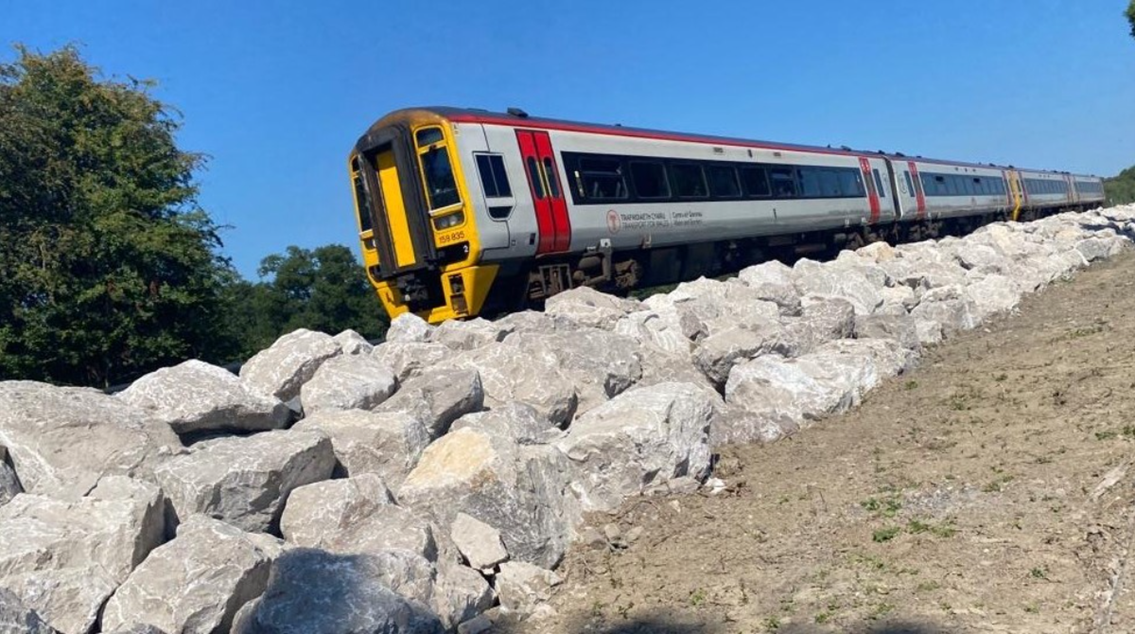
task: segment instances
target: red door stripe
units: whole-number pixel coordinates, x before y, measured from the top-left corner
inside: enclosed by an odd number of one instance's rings
[[[548,253],[553,249],[554,231],[554,222],[552,217],[551,204],[547,197],[538,167],[539,161],[532,132],[519,130],[516,133],[530,188],[536,217],[538,237],[536,254]]]
[[[881,208],[879,194],[876,188],[871,171],[870,161],[867,158],[861,157],[859,159],[863,177],[866,183],[869,197],[871,214],[870,221],[873,224],[878,222],[880,215]]]
[[[550,187],[548,194],[551,207],[554,233],[552,251],[557,252],[563,252],[569,250],[571,235],[571,227],[565,197],[549,135],[547,132],[535,132],[534,136],[538,156]]]
[[[917,208],[917,217],[921,218],[925,216],[926,210],[926,201],[919,174],[916,164],[912,161],[908,161],[908,168],[911,174],[916,196]]]

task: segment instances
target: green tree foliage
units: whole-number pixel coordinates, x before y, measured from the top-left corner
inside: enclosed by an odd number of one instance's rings
[[[1131,33],[1132,37],[1135,37],[1135,0],[1131,0],[1128,8],[1126,12],[1126,16],[1131,26]]]
[[[181,124],[169,108],[149,95],[150,82],[105,79],[82,59],[74,47],[43,55],[19,47],[16,61],[0,66],[0,378],[25,378],[93,385],[114,383],[160,366],[193,357],[218,359],[233,352],[232,342],[222,337],[224,287],[235,278],[227,262],[217,255],[217,227],[199,206],[193,176],[204,158],[178,149],[174,137]]]
[[[245,358],[271,344],[278,336],[299,328],[306,328],[334,334],[351,328],[369,339],[381,338],[388,325],[388,319],[361,266],[350,249],[341,245],[326,245],[312,250],[289,246],[284,254],[274,254],[263,259],[258,271],[263,281],[256,283],[241,281],[230,287],[229,294],[232,305],[229,329],[242,343],[241,355]]]
[[[1105,179],[1104,184],[1106,197],[1109,204],[1118,205],[1135,203],[1135,165],[1123,171],[1117,176],[1113,178]]]

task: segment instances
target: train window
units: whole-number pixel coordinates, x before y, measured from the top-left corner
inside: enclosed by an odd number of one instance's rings
[[[860,171],[855,169],[839,169],[840,187],[844,197],[861,197],[865,196],[865,192]]]
[[[623,175],[621,162],[616,159],[588,157],[579,159],[580,173],[585,197],[592,200],[625,200],[628,196],[628,191]]]
[[[797,170],[801,186],[802,195],[805,197],[822,197],[822,191],[819,170],[815,168],[802,168]]]
[[[476,160],[485,196],[490,198],[511,196],[511,189],[504,169],[503,156],[494,154],[477,154]]]
[[[630,163],[630,170],[631,178],[637,197],[645,199],[663,199],[670,198],[670,189],[664,165],[657,162],[639,162],[635,161]]]
[[[460,201],[446,146],[432,148],[420,154],[420,158],[425,179],[426,190],[431,210],[443,208],[459,203]],[[420,135],[427,130],[419,131]]]
[[[432,127],[419,130],[416,134],[416,140],[419,148],[424,148],[435,143],[443,141],[444,139],[441,129],[436,127]]]
[[[904,170],[903,174],[904,174],[907,191],[903,193],[909,196],[916,196],[916,194],[910,172]]]
[[[773,194],[777,198],[796,198],[799,194],[794,172],[791,168],[771,168],[768,173]]]
[[[701,166],[694,164],[673,164],[670,169],[670,173],[673,179],[676,193],[681,198],[704,198],[708,196],[708,191],[704,174]]]
[[[728,165],[710,165],[706,167],[706,173],[709,183],[709,189],[713,197],[722,198],[740,198],[741,192],[737,177],[736,169]]]
[[[558,176],[551,158],[545,157],[543,161],[544,172],[547,178],[549,198],[558,198],[560,197]]]
[[[820,179],[822,194],[825,198],[837,198],[842,196],[840,185],[840,179],[839,174],[836,170],[828,169],[820,170]]]
[[[534,199],[541,200],[545,198],[545,194],[542,180],[540,177],[540,173],[538,165],[534,157],[529,156],[526,160],[527,170],[533,193]]]
[[[772,192],[768,180],[768,175],[765,169],[756,167],[742,167],[740,171],[741,182],[748,197],[754,197],[765,198],[771,196]]]
[[[880,198],[886,198],[886,190],[883,185],[880,173],[878,169],[873,169],[873,175]]]
[[[923,173],[919,175],[924,193],[927,196],[933,196],[937,195],[937,180],[927,173]]]

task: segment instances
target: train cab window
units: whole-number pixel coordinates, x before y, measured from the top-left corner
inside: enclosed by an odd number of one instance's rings
[[[534,199],[541,200],[546,197],[538,165],[534,157],[528,156],[526,162],[527,172],[532,188]]]
[[[878,169],[873,169],[873,175],[880,198],[886,198],[886,190],[883,185],[880,173]]]
[[[631,180],[637,197],[643,199],[665,199],[670,198],[670,187],[666,175],[665,166],[659,162],[647,162],[631,161],[630,166]]]
[[[576,178],[580,181],[581,190],[586,198],[590,200],[625,200],[628,196],[628,191],[623,172],[621,161],[614,159],[591,157],[586,157],[579,160],[579,170],[576,174]]]
[[[756,167],[742,167],[740,170],[740,176],[746,195],[750,197],[765,198],[771,196],[772,191],[769,184],[768,175],[765,169]]]
[[[681,198],[704,198],[708,196],[708,190],[704,174],[701,166],[694,164],[675,164],[670,166],[670,173],[673,180],[676,193]]]
[[[790,168],[771,168],[768,173],[771,186],[774,197],[779,198],[794,198],[799,196],[798,186],[796,180],[794,170]]]
[[[727,165],[711,165],[706,167],[705,171],[709,182],[709,191],[713,197],[727,199],[738,198],[741,196],[741,192],[735,167]]]
[[[505,172],[502,155],[493,154],[477,154],[476,160],[485,196],[489,198],[508,197],[512,195],[507,176]]]
[[[460,201],[448,153],[445,146],[431,148],[420,155],[429,203],[430,210],[439,209],[460,203]]]
[[[441,129],[434,127],[419,130],[416,134],[416,140],[419,148],[423,148],[443,141],[444,139]]]
[[[856,169],[843,169],[839,171],[840,184],[840,188],[844,197],[857,197],[861,198],[866,195],[860,171]]]

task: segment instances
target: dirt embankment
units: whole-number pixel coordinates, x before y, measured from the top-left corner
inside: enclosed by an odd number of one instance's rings
[[[1135,487],[1135,441],[1135,254],[1127,254],[1024,300],[1019,315],[988,324],[927,353],[920,368],[873,391],[856,412],[824,421],[779,444],[725,449],[716,472],[730,487],[721,495],[633,499],[615,516],[592,517],[593,525],[617,524],[623,532],[642,526],[642,536],[624,549],[575,547],[562,570],[566,580],[553,601],[557,616],[520,627],[520,631],[570,633],[899,632],[1135,632],[1135,561],[1131,561]]]

